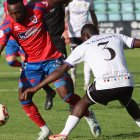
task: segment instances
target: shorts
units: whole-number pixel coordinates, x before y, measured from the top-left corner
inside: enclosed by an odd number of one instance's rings
[[[33,87],[40,83],[43,79],[51,73],[58,67],[63,64],[63,61],[60,59],[57,59],[53,60],[49,60],[41,62],[33,63],[27,63],[25,68],[22,72],[19,80],[19,88],[23,87],[27,88],[29,87]],[[67,74],[63,74],[65,75],[61,78],[53,82],[55,87],[56,88],[66,85],[66,79],[65,81]]]
[[[81,40],[79,36],[79,38],[77,37],[74,37],[70,38],[70,43],[71,51],[75,49],[78,45],[82,44],[82,40]]]
[[[101,90],[96,90],[95,85],[96,84],[91,84],[87,90],[86,94],[87,94],[88,97],[92,102],[101,104],[106,105],[108,104],[108,102],[116,100],[119,100],[125,107],[128,104],[131,99],[133,90],[133,87],[122,87],[109,89]]]
[[[63,36],[53,36],[55,37],[51,37],[52,41],[54,45],[58,50],[58,51],[62,53],[64,59],[68,58],[67,57],[67,53],[66,48],[65,40]]]
[[[23,50],[21,48],[16,41],[17,40],[8,40],[6,47],[5,53],[6,55],[6,57],[15,55],[16,56],[20,56],[21,55],[25,56],[25,54]]]

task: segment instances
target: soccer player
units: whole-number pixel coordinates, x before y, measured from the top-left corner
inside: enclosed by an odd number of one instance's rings
[[[45,28],[47,28],[49,33],[51,37],[51,39],[54,45],[55,45],[59,52],[61,52],[63,56],[63,59],[66,59],[67,58],[67,54],[65,40],[63,36],[62,35],[64,31],[64,24],[65,10],[63,5],[59,5],[52,9],[50,11],[45,14],[44,19],[45,24]],[[53,99],[55,96],[55,94],[48,93],[46,97],[45,108],[47,110],[52,108],[53,104]]]
[[[73,1],[69,3],[69,4],[66,8],[66,13],[68,24],[68,32],[70,41],[70,45],[71,53],[76,47],[82,43],[81,37],[80,39],[81,35],[80,33],[83,26],[87,23],[89,23],[89,19],[88,18],[90,13],[92,21],[95,26],[98,27],[98,24],[96,15],[94,11],[93,0],[73,0]],[[91,70],[87,63],[84,63],[84,90],[86,90],[89,84],[90,80],[90,76]],[[71,76],[73,80],[75,86],[76,84],[76,66],[71,69]]]
[[[21,70],[24,69],[25,65],[25,58],[26,56],[24,52],[18,44],[16,40],[12,37],[14,36],[10,36],[10,37],[7,43],[5,51],[6,55],[6,60],[9,66],[16,67],[20,67]],[[54,90],[49,86],[47,85],[44,87],[43,88],[46,93],[46,95],[53,95],[51,96],[50,97],[54,97],[55,93],[56,95],[55,90]],[[4,8],[4,18],[8,15],[7,2],[6,0],[3,4]],[[47,100],[46,98],[46,102],[45,106],[46,105],[48,105],[46,108],[46,106],[45,107],[46,110],[47,108],[48,107],[48,108],[48,110],[50,106],[51,107],[50,105],[52,105],[52,101],[51,98],[48,98],[51,100]],[[24,5],[26,5],[28,3],[27,0],[23,0]],[[17,58],[19,55],[21,59],[21,60],[20,62]]]
[[[6,60],[8,65],[14,67],[18,67],[22,68],[24,65],[25,58],[25,54],[24,52],[13,37],[11,35],[6,45],[5,53],[6,55]],[[8,14],[7,3],[7,2],[6,0],[3,4],[4,10],[3,20]],[[27,0],[26,0],[23,1],[25,6],[27,4]],[[21,59],[21,63],[17,58],[19,55]]]
[[[84,61],[88,63],[94,74],[95,78],[92,84],[90,85],[82,99],[75,105],[71,115],[69,115],[64,128],[60,134],[50,136],[49,139],[52,140],[65,140],[68,136],[71,131],[78,123],[83,116],[85,111],[92,105],[98,103],[103,105],[107,105],[111,101],[118,100],[124,106],[131,117],[135,120],[136,124],[140,127],[140,110],[138,104],[131,98],[133,90],[134,84],[132,76],[128,71],[124,54],[124,47],[126,44],[128,48],[132,49],[136,48],[140,48],[140,40],[128,37],[122,34],[105,34],[99,35],[99,32],[95,25],[91,24],[87,24],[83,26],[81,32],[82,40],[85,42],[75,48],[74,50],[65,61],[63,65],[59,67],[37,86],[36,87],[27,89],[23,94],[23,98],[28,97],[32,93],[36,92],[39,89],[44,85],[49,83],[61,77],[67,71],[74,66],[74,65]]]
[[[24,110],[27,115],[41,130],[39,134],[38,140],[43,140],[47,138],[50,134],[50,130],[46,123],[39,112],[37,107],[32,100],[33,94],[29,94],[32,95],[27,97],[29,98],[23,99],[22,96],[23,92],[29,87],[33,87],[40,83],[43,79],[53,72],[57,67],[63,64],[61,57],[62,55],[55,47],[52,42],[49,34],[47,30],[45,30],[44,25],[43,18],[46,12],[47,12],[52,8],[60,4],[64,4],[70,0],[43,0],[45,1],[35,3],[24,6],[23,0],[7,0],[8,7],[8,11],[9,15],[5,19],[0,28],[0,55],[8,40],[11,34],[14,38],[22,48],[26,55],[26,68],[22,71],[20,76],[18,94],[19,92],[19,100]],[[66,78],[69,83],[71,78],[66,77],[67,74],[65,73],[62,78],[55,81],[53,81],[56,89],[61,98],[67,103],[73,106],[80,100],[80,96],[74,94],[74,90],[66,86]],[[100,129],[96,129],[94,132],[95,128],[99,128],[99,125],[95,120],[93,112],[86,110],[84,114],[89,124],[92,131],[95,136],[100,136]],[[46,83],[43,87],[47,85]]]
[[[66,59],[67,55],[65,40],[63,36],[62,35],[64,31],[64,25],[65,21],[64,23],[65,12],[64,5],[60,5],[55,7],[45,14],[44,19],[45,27],[48,31],[51,37],[51,39],[53,43],[58,50],[59,51],[63,54],[63,58]],[[50,110],[53,106],[53,98],[54,98],[56,94],[54,90],[53,92],[49,92],[45,95],[48,95],[46,96],[45,107],[46,110]],[[34,2],[41,1],[43,0],[31,0],[31,2]]]

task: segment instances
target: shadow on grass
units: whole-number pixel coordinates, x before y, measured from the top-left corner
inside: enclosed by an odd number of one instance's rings
[[[120,140],[125,139],[125,140],[134,139],[134,138],[138,140],[140,140],[140,133],[136,132],[132,132],[134,133],[125,134],[121,134],[109,136],[101,136],[107,140],[116,139],[116,140]]]
[[[136,139],[134,140],[140,140],[140,133],[136,132],[132,132],[134,133],[126,134],[121,134],[109,136],[102,135],[102,136],[97,138],[93,137],[89,138],[91,137],[84,136],[80,135],[82,136],[78,136],[74,137],[68,139],[70,140],[127,140],[132,139],[130,140],[134,139],[132,140]]]

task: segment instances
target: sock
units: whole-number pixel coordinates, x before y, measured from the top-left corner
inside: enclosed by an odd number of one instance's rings
[[[138,126],[139,128],[140,126],[140,119],[136,119],[135,121]]]
[[[38,111],[38,110],[34,103],[30,103],[32,104],[23,105],[23,109],[27,115],[37,126],[41,127],[46,125],[45,121],[43,119]]]
[[[68,135],[71,131],[74,127],[75,129],[75,127],[78,123],[80,119],[78,117],[71,115],[70,114],[66,122],[65,126],[63,130],[60,134],[63,135]]]
[[[50,131],[47,125],[45,125],[39,128],[43,131],[42,132],[46,134],[46,133],[49,134],[49,130]]]

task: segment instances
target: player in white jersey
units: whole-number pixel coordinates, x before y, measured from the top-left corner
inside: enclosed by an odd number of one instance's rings
[[[92,84],[88,88],[84,96],[74,107],[72,114],[68,117],[67,121],[63,130],[60,134],[50,136],[49,139],[52,140],[66,140],[68,136],[71,131],[77,124],[82,117],[85,111],[90,106],[97,103],[101,104],[106,105],[111,101],[117,100],[121,102],[124,106],[131,117],[135,120],[137,125],[140,127],[140,111],[139,107],[135,101],[131,99],[133,90],[134,84],[131,74],[128,71],[124,54],[124,45],[131,49],[136,48],[140,48],[140,40],[131,38],[127,36],[120,34],[115,34],[99,35],[98,29],[94,25],[90,24],[86,24],[82,29],[81,33],[84,43],[76,47],[76,48],[69,56],[65,61],[66,62],[62,65],[45,79],[44,81],[34,88],[27,89],[24,93],[24,97],[28,97],[30,94],[35,92],[46,84],[47,84],[63,76],[63,73],[67,71],[76,64],[84,61],[88,63],[94,74],[95,78]]]
[[[98,27],[98,24],[96,16],[94,10],[93,4],[93,0],[73,0],[73,1],[69,3],[69,4],[66,8],[66,12],[68,24],[68,32],[70,40],[71,53],[75,48],[75,47],[81,44],[82,42],[80,38],[81,36],[81,30],[84,25],[89,22],[88,16],[89,18],[89,12],[91,16],[91,18],[93,23]],[[84,63],[84,89],[86,89],[89,84],[90,78],[90,74],[91,70],[87,63]],[[76,83],[76,66],[71,69],[71,76],[73,80],[74,86]]]

